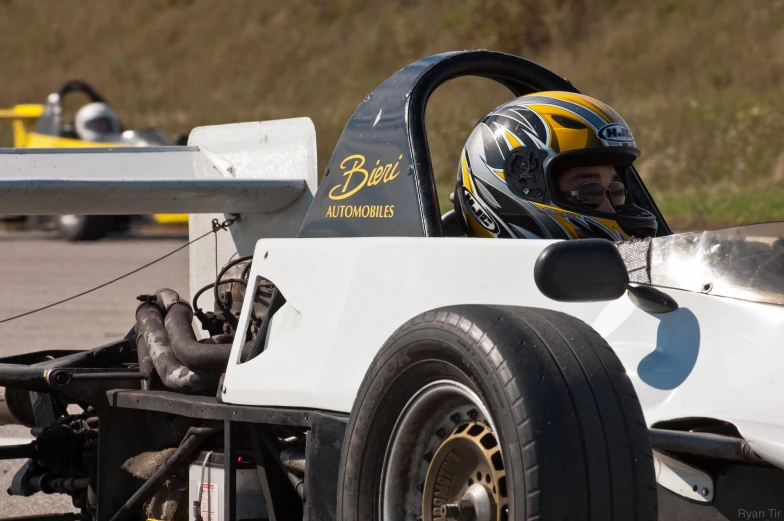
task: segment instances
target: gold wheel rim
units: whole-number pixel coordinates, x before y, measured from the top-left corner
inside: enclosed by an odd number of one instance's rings
[[[480,422],[471,421],[458,424],[439,446],[429,464],[423,490],[423,521],[444,521],[455,518],[443,517],[442,506],[457,503],[465,499],[469,488],[475,485],[482,485],[488,500],[481,521],[506,521],[508,516],[508,502],[506,486],[506,475],[499,445],[496,436],[488,425]]]

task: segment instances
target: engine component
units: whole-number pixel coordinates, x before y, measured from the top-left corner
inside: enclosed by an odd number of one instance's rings
[[[306,464],[305,452],[302,447],[296,446],[298,447],[288,447],[282,451],[280,457],[282,465],[291,470],[305,474]]]
[[[164,325],[163,310],[152,300],[139,306],[136,313],[137,325],[137,347],[141,361],[149,357],[164,385],[170,389],[182,392],[197,392],[212,391],[216,389],[218,380],[218,374],[193,371],[183,364],[175,355]],[[142,371],[150,369],[146,366]]]
[[[164,289],[157,293],[164,306],[165,311],[164,325],[174,353],[178,360],[188,368],[195,371],[199,370],[218,373],[223,373],[227,364],[232,347],[230,343],[221,344],[217,343],[207,344],[198,342],[192,327],[193,311],[188,303],[179,299],[179,295],[171,290]]]
[[[28,444],[4,446],[0,448],[0,459],[14,459],[27,458],[32,459],[44,467],[56,469],[69,469],[75,466],[80,466],[85,442],[85,438],[67,426],[57,424],[44,429],[35,440]]]
[[[69,469],[82,464],[82,455],[85,442],[85,438],[67,426],[58,424],[44,429],[33,443],[36,448],[36,454],[35,458],[41,465],[56,469]]]
[[[240,315],[248,287],[251,283],[249,276],[253,261],[246,256],[233,260],[226,264],[219,274],[215,281],[201,288],[194,294],[192,302],[193,315],[200,321],[203,330],[208,331],[211,336],[226,335],[233,337],[236,333],[235,327]],[[262,319],[270,305],[274,284],[270,281],[262,277],[254,278],[257,287],[251,289],[254,293],[254,299],[251,310],[251,320],[248,329],[247,341],[254,336]],[[215,311],[204,312],[199,305],[199,297],[209,290],[212,290]]]
[[[46,494],[53,494],[57,493],[72,494],[79,493],[87,489],[90,479],[86,477],[65,477],[49,471],[32,460],[28,460],[13,477],[11,485],[7,491],[9,495],[27,497],[39,492]]]
[[[276,462],[280,466],[290,483],[292,487],[303,501],[306,500],[306,493],[304,479],[295,472],[289,469],[283,462],[282,458],[285,451],[281,451],[273,441],[271,438],[264,434],[262,430],[258,430],[257,435],[266,447],[270,454],[274,457]]]
[[[231,261],[224,266],[218,274],[216,278],[216,283],[213,287],[214,298],[216,307],[220,309],[223,315],[224,320],[228,322],[232,329],[235,330],[238,324],[237,316],[234,315],[231,310],[233,300],[231,291],[227,295],[229,301],[222,300],[219,291],[220,287],[219,283],[227,272],[233,267],[238,265],[243,262],[252,262],[253,256],[248,256],[240,257]]]
[[[32,489],[48,494],[63,493],[75,493],[86,489],[89,483],[89,478],[69,478],[59,477],[48,474],[43,474],[29,480],[29,484]]]
[[[91,416],[92,412],[85,412],[84,414],[68,416],[48,427],[33,429],[33,433],[37,435],[36,439],[28,444],[0,448],[1,459],[22,458],[30,458],[14,476],[8,491],[8,495],[27,496],[40,492],[47,494],[64,493],[74,496],[74,504],[84,502],[84,492],[90,484],[89,471],[85,464],[87,460],[86,456],[87,446],[95,433],[90,426],[98,418]]]

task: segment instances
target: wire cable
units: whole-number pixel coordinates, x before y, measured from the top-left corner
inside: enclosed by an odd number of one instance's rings
[[[212,230],[194,239],[162,256],[142,266],[104,283],[82,292],[39,308],[0,320],[0,324],[5,323],[43,311],[73,300],[101,289],[138,272],[163,260],[171,256],[194,243],[212,234],[216,234],[220,230],[226,230],[234,223],[235,219],[228,219],[221,223],[216,219],[212,220]]]
[[[212,288],[217,283],[211,282],[198,290],[192,300],[192,308],[194,311],[202,309],[197,305],[198,298],[206,291]],[[224,279],[217,284],[221,285],[237,283],[247,286],[247,279],[232,278],[228,279]]]

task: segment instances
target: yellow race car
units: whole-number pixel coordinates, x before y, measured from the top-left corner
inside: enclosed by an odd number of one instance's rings
[[[187,143],[187,135],[171,138],[158,129],[125,130],[111,107],[101,95],[85,82],[76,80],[67,82],[56,92],[49,95],[45,104],[21,104],[8,109],[0,109],[0,119],[10,120],[13,128],[13,147],[18,148],[63,148],[183,145]],[[23,222],[35,226],[54,226],[61,236],[69,240],[96,240],[113,231],[124,231],[129,228],[135,216],[62,215],[58,216],[0,216],[1,220]],[[75,94],[88,98],[88,102],[79,108],[72,120],[64,120],[64,100]],[[168,224],[187,223],[188,215],[157,214],[152,217],[156,222]]]

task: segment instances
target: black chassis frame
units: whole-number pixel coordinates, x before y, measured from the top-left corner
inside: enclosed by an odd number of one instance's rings
[[[253,448],[253,458],[262,487],[270,519],[274,521],[328,521],[336,519],[337,482],[342,442],[348,419],[346,415],[322,411],[269,407],[243,406],[222,403],[217,397],[195,396],[166,391],[142,390],[140,372],[131,369],[136,361],[136,349],[131,337],[87,351],[44,351],[0,359],[0,385],[31,392],[35,427],[40,429],[53,423],[57,406],[53,397],[58,396],[68,402],[95,409],[99,419],[97,481],[91,484],[97,496],[97,521],[110,521],[142,484],[121,468],[124,461],[144,451],[158,450],[155,438],[151,438],[148,428],[151,419],[171,423],[173,418],[191,419],[223,431],[224,475],[224,520],[236,520],[236,491],[235,472],[239,439],[251,440]],[[303,502],[295,495],[273,454],[262,442],[270,425],[309,429],[305,454],[307,469],[303,486],[307,493]],[[83,519],[71,514],[24,517],[25,521]],[[9,459],[6,454],[18,454],[19,447],[0,448],[0,459]],[[102,493],[102,487],[110,487],[113,494]],[[0,521],[10,521],[18,518],[4,518]]]

